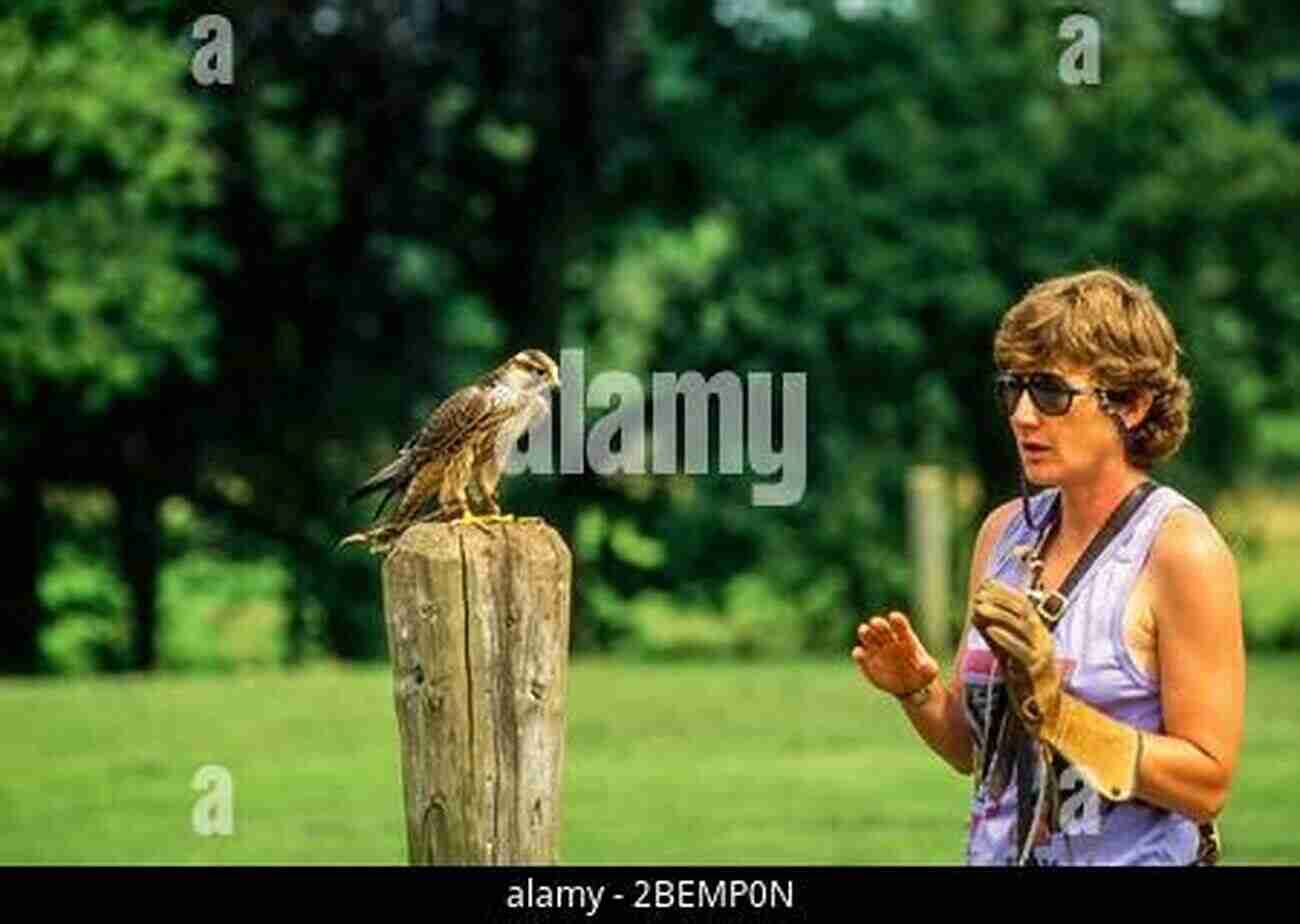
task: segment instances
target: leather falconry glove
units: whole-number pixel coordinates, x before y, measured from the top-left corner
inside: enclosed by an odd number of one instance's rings
[[[1063,678],[1056,662],[1053,638],[1027,595],[991,578],[978,587],[973,603],[972,621],[996,654],[1017,710],[1028,731],[1074,765],[1087,784],[1110,801],[1124,801],[1134,796],[1141,745],[1140,733],[1063,690]]]

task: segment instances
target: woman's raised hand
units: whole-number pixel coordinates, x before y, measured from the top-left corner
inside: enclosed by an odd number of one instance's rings
[[[890,612],[887,617],[876,616],[859,625],[857,633],[859,644],[852,650],[852,656],[864,677],[876,687],[895,696],[902,696],[913,693],[931,683],[939,674],[939,664],[926,650],[913,631],[906,617],[897,612]]]

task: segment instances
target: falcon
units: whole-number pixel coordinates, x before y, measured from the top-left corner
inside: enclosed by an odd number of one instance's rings
[[[375,519],[394,498],[400,498],[387,522],[347,537],[339,544],[364,543],[379,552],[408,526],[420,519],[427,506],[436,503],[428,521],[478,524],[514,518],[502,513],[495,496],[511,450],[531,424],[549,411],[549,392],[561,386],[557,365],[547,354],[535,348],[520,352],[476,382],[461,389],[437,407],[391,461],[350,493],[349,502],[384,491]]]

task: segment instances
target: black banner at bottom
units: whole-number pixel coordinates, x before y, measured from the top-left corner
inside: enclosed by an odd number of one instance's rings
[[[52,898],[62,906],[83,898],[98,908],[139,906],[150,894],[187,893],[186,907],[205,895],[207,910],[227,914],[281,900],[296,911],[323,907],[336,912],[356,902],[380,914],[402,906],[422,922],[430,919],[475,922],[605,922],[610,921],[691,922],[825,921],[848,913],[870,919],[900,905],[928,916],[944,908],[973,912],[1004,888],[1014,887],[1017,901],[1031,901],[1039,890],[1059,901],[1063,889],[1129,888],[1167,895],[1166,885],[1186,900],[1203,887],[1222,895],[1222,875],[1242,874],[1240,869],[1008,870],[949,867],[421,867],[14,867],[0,868],[0,886],[11,903],[27,892],[46,907]],[[1063,883],[1062,877],[1093,877],[1093,883]]]

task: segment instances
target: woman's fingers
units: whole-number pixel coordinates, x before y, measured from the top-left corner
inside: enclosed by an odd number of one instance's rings
[[[919,650],[923,647],[911,627],[906,617],[900,613],[895,612],[890,615],[889,624],[894,640],[900,645],[913,650]]]
[[[868,681],[874,682],[868,661],[869,659],[868,651],[860,645],[853,649],[851,655],[862,677]]]
[[[859,624],[857,631],[858,648],[862,649],[864,657],[871,654],[880,652],[884,649],[894,644],[893,635],[889,628],[889,623],[877,615]]]
[[[900,644],[907,644],[909,633],[907,620],[900,613],[894,612],[889,614],[888,622],[888,626],[892,636],[895,641]]]
[[[891,613],[889,620],[890,629],[893,641],[901,655],[906,657],[914,670],[920,671],[924,669],[925,655],[924,649],[914,634],[907,619],[901,613]]]
[[[923,650],[906,617],[900,612],[892,611],[885,615],[872,617],[858,626],[857,633],[859,647],[863,649],[864,655],[874,651],[886,651],[895,655],[907,655],[919,662],[922,658]]]
[[[894,627],[894,620],[899,619],[898,613],[891,612],[888,616],[881,617],[878,626],[880,633],[880,641],[881,645],[887,645],[892,647],[901,648],[902,643]]]
[[[876,620],[872,619],[862,623],[858,627],[858,638],[859,644],[868,649],[878,647],[881,643],[881,636],[878,627],[874,624]]]

